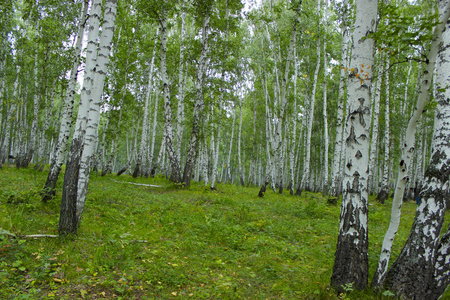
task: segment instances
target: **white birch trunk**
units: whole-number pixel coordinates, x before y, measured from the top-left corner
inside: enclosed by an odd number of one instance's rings
[[[100,38],[99,51],[97,56],[94,77],[94,87],[89,98],[89,108],[87,124],[79,170],[78,177],[77,212],[78,223],[80,221],[84,208],[87,192],[90,174],[90,163],[98,142],[98,130],[100,115],[100,107],[102,103],[102,96],[104,85],[106,75],[110,58],[110,54],[115,26],[115,20],[117,9],[117,0],[106,0],[102,26],[102,32]]]
[[[208,14],[203,17],[201,46],[201,52],[198,63],[195,85],[196,94],[195,97],[194,109],[192,118],[193,122],[185,167],[183,177],[183,183],[189,187],[195,162],[195,158],[197,150],[201,119],[201,115],[204,108],[203,90],[204,78],[207,66],[207,55],[209,51],[209,47],[208,43],[210,27],[209,28],[210,17]]]
[[[374,287],[382,286],[386,278],[393,242],[399,227],[403,197],[406,185],[410,179],[408,175],[409,169],[413,167],[412,161],[414,156],[415,140],[417,125],[424,110],[426,104],[428,100],[428,96],[433,74],[435,68],[437,55],[442,38],[442,33],[444,29],[445,23],[448,19],[450,15],[450,8],[445,13],[440,15],[440,24],[434,28],[433,40],[427,56],[428,60],[423,76],[419,97],[413,114],[409,121],[399,163],[398,175],[391,212],[391,219],[389,227],[384,238],[381,252],[377,268],[372,283]],[[440,61],[438,65],[438,71],[443,72],[439,74],[446,74],[449,63]],[[444,85],[447,79],[440,77],[440,83]],[[440,128],[438,124],[435,128]]]
[[[161,31],[160,65],[161,80],[162,80],[164,96],[164,105],[165,127],[166,137],[165,141],[167,153],[171,164],[172,169],[171,180],[176,183],[181,182],[181,174],[179,157],[177,155],[173,142],[174,140],[173,135],[172,116],[170,94],[169,80],[168,76],[166,63],[167,39],[167,13],[165,10],[162,17],[160,21]]]
[[[186,81],[184,75],[184,68],[185,62],[184,58],[186,46],[185,45],[185,40],[186,32],[185,23],[186,13],[182,11],[181,18],[181,22],[180,45],[180,53],[179,70],[178,87],[179,87],[178,94],[177,116],[176,133],[176,149],[177,157],[181,160],[181,147],[183,134],[185,114],[184,113],[184,107],[185,87]]]
[[[38,151],[37,151],[39,159],[37,163],[41,165],[40,168],[43,168],[44,160],[45,160],[44,156],[44,151],[46,144],[48,141],[46,137],[46,133],[49,128],[51,119],[53,112],[55,93],[55,83],[53,83],[49,98],[50,98],[50,103],[45,105],[46,107],[46,111],[44,123],[42,129],[41,137],[39,141],[38,147]]]
[[[137,157],[135,169],[133,173],[133,177],[135,178],[141,175],[142,171],[141,165],[145,166],[145,160],[146,156],[144,155],[147,147],[148,128],[149,122],[148,124],[149,114],[150,100],[151,94],[153,90],[153,83],[154,63],[156,48],[156,38],[155,43],[153,51],[148,75],[149,77],[145,98],[144,111],[143,121],[141,135],[141,139],[139,151]]]
[[[218,102],[219,109],[217,125],[217,139],[215,143],[215,147],[216,148],[212,147],[213,151],[212,167],[211,174],[211,190],[215,190],[216,179],[218,175],[218,169],[217,171],[218,163],[219,153],[221,141],[221,130],[223,105],[223,101],[225,90],[223,87],[220,87],[220,94]],[[226,14],[227,27],[225,35],[225,41],[228,42],[229,34],[229,15],[230,11],[227,7]],[[221,79],[224,83],[225,74],[222,70]],[[225,51],[223,52],[228,53],[228,47],[226,43]],[[213,143],[213,138],[212,141]]]
[[[367,287],[369,271],[368,258],[368,197],[367,180],[369,160],[370,114],[370,90],[372,79],[374,41],[366,36],[376,31],[376,24],[378,1],[368,0],[357,0],[356,6],[355,27],[353,34],[353,39],[351,63],[348,86],[348,101],[345,131],[346,149],[346,163],[343,181],[343,193],[341,206],[340,223],[335,260],[330,284],[339,291],[343,291],[343,285],[352,284],[353,288],[360,290]]]
[[[369,193],[372,194],[374,193],[374,178],[373,174],[374,174],[377,160],[378,140],[378,136],[380,105],[381,91],[382,75],[384,72],[383,56],[381,52],[379,55],[379,64],[378,73],[376,81],[375,94],[373,99],[374,103],[373,118],[372,127],[371,148],[370,152],[369,173],[368,179]]]
[[[245,186],[243,170],[242,165],[241,154],[241,150],[242,122],[242,99],[239,95],[239,107],[240,111],[238,135],[238,160],[239,178],[240,184],[243,186]]]
[[[288,48],[284,72],[281,85],[281,93],[278,93],[279,97],[279,105],[277,114],[272,118],[277,121],[274,125],[274,130],[276,138],[276,142],[275,153],[273,159],[269,161],[264,180],[258,195],[260,197],[264,196],[267,186],[271,177],[274,178],[274,174],[272,173],[275,169],[274,164],[277,159],[279,160],[280,191],[282,193],[282,188],[283,164],[284,162],[280,160],[283,152],[283,138],[282,134],[283,124],[282,122],[285,117],[285,113],[287,105],[287,86],[289,78],[290,67],[294,57],[294,46],[296,31],[297,31],[299,6],[297,10],[297,15],[294,21],[293,28],[291,34],[290,42]],[[279,55],[281,55],[281,51],[279,48]],[[272,184],[274,184],[274,180],[272,178]],[[266,109],[268,108],[267,103],[266,104]],[[267,78],[265,81],[267,85]],[[266,95],[266,102],[268,97]],[[275,85],[279,87],[279,84]],[[267,94],[267,87],[266,92]],[[270,119],[269,124],[270,126]]]
[[[340,67],[339,88],[337,110],[336,133],[335,148],[333,157],[332,176],[330,191],[331,195],[338,198],[341,192],[341,160],[343,156],[342,150],[343,146],[343,129],[344,105],[345,101],[346,73],[348,69],[348,46],[350,38],[348,23],[348,11],[349,9],[348,0],[343,0],[342,27],[342,41],[341,62]]]
[[[291,136],[292,136],[290,143],[289,160],[289,171],[290,179],[288,187],[289,187],[290,195],[294,195],[295,181],[295,158],[296,142],[297,122],[298,118],[297,97],[297,90],[298,68],[298,61],[296,53],[296,49],[294,47],[294,100],[293,113],[291,117],[292,121],[292,132]],[[255,122],[256,116],[256,110],[254,110],[254,135],[256,135],[256,126]],[[295,35],[294,37],[294,44],[295,42]],[[256,150],[254,147],[254,151]]]
[[[233,144],[235,127],[236,115],[236,105],[234,105],[232,115],[233,113],[233,120],[232,124],[231,135],[229,145],[229,150],[227,160],[225,167],[226,168],[225,175],[225,182],[231,181],[232,177],[231,176],[231,168],[230,163],[231,165],[231,159]]]
[[[27,151],[25,157],[21,157],[20,166],[26,168],[32,160],[36,145],[36,138],[38,130],[38,126],[39,98],[38,71],[38,50],[36,47],[35,51],[34,74],[34,84],[33,107],[33,117],[31,126],[30,137],[28,143]],[[39,22],[36,22],[36,35],[39,35]],[[38,7],[35,8],[38,9]]]
[[[324,7],[324,17],[325,21],[324,30],[325,31],[324,38],[324,43],[323,47],[324,59],[323,66],[324,70],[323,89],[323,110],[324,132],[324,150],[323,173],[323,182],[322,191],[324,195],[328,195],[328,153],[329,147],[328,126],[327,103],[327,78],[328,74],[327,67],[328,69],[327,60],[326,44],[327,22],[328,24],[327,18],[327,14],[328,2],[329,1],[325,0]]]
[[[218,102],[219,109],[217,131],[217,139],[215,143],[215,149],[213,146],[213,162],[211,174],[211,190],[215,190],[216,188],[215,183],[216,185],[216,181],[218,170],[217,171],[219,153],[221,141],[221,130],[222,114],[222,110],[224,90],[222,89],[221,88],[221,93],[219,97],[219,104]],[[222,81],[224,77],[224,73],[222,73]]]
[[[94,72],[96,66],[97,50],[97,39],[99,34],[100,18],[102,6],[101,0],[93,0],[89,14],[89,30],[87,42],[86,59],[86,64],[84,76],[83,87],[81,93],[80,103],[71,146],[69,152],[64,179],[59,226],[59,235],[76,234],[78,225],[78,218],[77,214],[78,178],[79,169],[85,134],[90,102],[89,97],[92,91]]]
[[[153,121],[152,132],[152,136],[150,148],[149,159],[149,172],[151,177],[155,177],[156,167],[154,170],[153,165],[153,160],[155,144],[156,133],[157,125],[158,104],[159,102],[159,94],[160,93],[156,92],[155,99],[155,104]]]
[[[390,156],[390,90],[389,85],[390,83],[388,70],[390,62],[389,56],[387,56],[385,61],[386,65],[385,70],[385,93],[386,97],[385,102],[385,123],[384,146],[384,153],[383,174],[380,191],[376,199],[383,204],[389,196],[389,178]]]
[[[301,182],[301,190],[305,190],[310,191],[311,189],[311,183],[310,185],[311,177],[311,141],[313,122],[314,117],[315,97],[316,90],[320,65],[321,50],[320,45],[320,39],[317,42],[317,61],[315,70],[314,75],[314,79],[313,84],[310,101],[310,105],[308,109],[307,117],[308,119],[307,123],[306,148],[306,153],[303,171],[303,174]]]
[[[5,123],[6,123],[3,137],[0,144],[0,168],[4,162],[8,159],[9,155],[10,140],[11,126],[11,120],[17,112],[16,107],[16,103],[17,102],[13,101],[10,106],[10,107],[7,111]],[[13,99],[18,99],[19,91],[19,78],[21,70],[20,64],[17,64],[17,69],[16,78],[14,84],[13,95]],[[18,118],[15,119],[18,120]]]

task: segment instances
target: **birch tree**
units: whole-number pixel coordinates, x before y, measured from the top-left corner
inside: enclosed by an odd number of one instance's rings
[[[200,7],[202,22],[201,53],[198,62],[195,83],[195,98],[193,115],[192,120],[192,127],[186,161],[183,176],[183,181],[184,185],[189,186],[194,168],[200,130],[201,115],[204,109],[203,88],[206,69],[207,57],[209,44],[208,43],[210,31],[210,15],[213,8],[213,1],[208,0],[204,3],[200,3]]]
[[[407,241],[398,257],[388,272],[386,278],[385,286],[404,297],[420,299],[438,299],[448,285],[450,272],[446,263],[450,258],[448,239],[449,229],[440,241],[440,233],[443,225],[445,212],[447,204],[450,157],[450,121],[450,90],[448,89],[449,81],[450,34],[448,20],[450,12],[450,1],[438,1],[439,13],[439,20],[443,31],[441,41],[438,41],[436,69],[437,76],[436,81],[437,91],[436,98],[437,102],[433,140],[433,147],[429,165],[425,173],[423,189],[420,195],[421,202],[416,211],[416,216]],[[434,68],[427,65],[426,73]],[[422,84],[430,85],[424,77]],[[435,31],[434,39],[439,31],[439,25]],[[430,49],[430,61],[432,54]]]
[[[106,69],[109,59],[117,5],[117,0],[110,0],[106,1],[103,25],[103,30],[100,40],[100,48],[97,56],[97,39],[99,35],[100,17],[102,9],[102,4],[100,0],[94,0],[90,12],[90,19],[88,38],[88,44],[86,58],[86,66],[82,92],[74,134],[68,158],[64,180],[59,227],[59,235],[76,234],[78,225],[83,211],[89,177],[90,167],[89,163],[97,140],[97,132],[99,117],[100,100],[103,89],[104,77],[106,73]]]
[[[387,54],[385,63],[386,65],[384,74],[385,76],[384,80],[385,84],[385,122],[384,145],[384,155],[383,170],[383,174],[380,191],[377,198],[380,203],[384,203],[389,196],[389,179],[390,157],[390,103],[390,86],[389,68],[390,60]]]
[[[154,65],[154,61],[156,53],[156,39],[155,43],[150,64],[148,76],[149,76],[145,98],[144,111],[140,145],[139,152],[137,157],[135,169],[133,173],[133,177],[139,176],[142,170],[141,165],[145,165],[145,157],[144,153],[146,149],[147,145],[148,129],[149,122],[148,122],[150,111],[149,113],[150,105],[150,99],[153,88]]]
[[[343,128],[344,124],[343,121],[345,97],[346,78],[346,74],[348,67],[348,46],[350,39],[348,20],[348,12],[349,8],[348,1],[344,0],[342,6],[342,23],[341,27],[342,35],[342,41],[341,58],[339,80],[339,89],[337,111],[335,147],[333,158],[332,172],[331,179],[330,194],[335,197],[339,197],[341,189],[341,162],[343,154]]]
[[[368,284],[368,200],[367,177],[369,160],[370,112],[370,90],[372,78],[374,40],[367,36],[376,30],[376,23],[378,0],[357,0],[350,70],[348,77],[348,98],[345,131],[344,135],[346,140],[346,164],[344,173],[339,232],[331,281],[331,285],[335,288],[342,291],[345,284],[352,284],[355,289],[364,289]]]
[[[279,108],[275,115],[276,122],[274,130],[276,138],[276,141],[274,157],[269,162],[268,167],[260,190],[258,196],[263,197],[265,193],[267,185],[268,185],[273,175],[272,173],[275,167],[275,161],[281,156],[283,145],[283,138],[282,134],[283,126],[283,118],[284,120],[288,101],[287,94],[287,90],[289,82],[289,76],[291,68],[291,64],[294,60],[294,44],[298,26],[298,18],[301,2],[295,7],[295,12],[296,14],[294,19],[288,47],[286,60],[284,68],[284,73],[281,80],[281,92],[279,95],[280,100],[279,103]],[[281,165],[284,162],[280,161],[280,170],[284,170]],[[281,48],[279,51],[279,56],[281,56]],[[282,176],[282,172],[280,172],[280,176]],[[267,132],[270,132],[269,127]]]
[[[167,72],[166,58],[167,46],[167,12],[165,8],[163,8],[160,18],[160,38],[161,42],[160,49],[160,69],[161,79],[163,87],[164,106],[165,128],[165,144],[172,169],[171,178],[172,181],[177,183],[181,182],[181,173],[179,157],[177,155],[173,142],[174,140],[173,135],[172,116],[170,95],[169,80]]]
[[[382,285],[385,279],[390,258],[392,245],[399,227],[401,211],[406,184],[410,181],[409,170],[413,168],[413,160],[415,148],[415,139],[417,127],[428,100],[429,91],[432,81],[432,75],[434,71],[436,63],[437,55],[442,38],[442,34],[450,14],[450,8],[445,13],[441,13],[439,20],[439,24],[435,27],[432,42],[429,50],[427,54],[427,58],[426,67],[423,73],[419,96],[413,114],[410,119],[407,127],[398,170],[398,174],[391,212],[391,221],[387,232],[383,241],[382,249],[376,272],[371,285],[377,287]]]
[[[82,47],[82,39],[85,27],[85,23],[87,18],[87,13],[89,0],[84,0],[81,11],[79,28],[74,49],[75,56],[73,62],[63,107],[63,113],[61,121],[57,144],[54,150],[53,157],[48,175],[42,194],[42,201],[46,202],[51,199],[51,197],[55,195],[55,187],[60,173],[64,158],[65,153],[67,148],[67,144],[72,126],[72,120],[73,110],[75,102],[74,98],[76,91],[76,87],[78,75],[78,68],[80,64]]]
[[[327,16],[328,12],[328,2],[329,1],[325,0],[324,5],[324,41],[323,48],[324,58],[323,67],[324,71],[323,88],[323,106],[324,138],[323,137],[324,145],[324,152],[323,175],[323,186],[322,191],[324,195],[328,195],[328,151],[329,147],[328,126],[327,103],[327,81],[328,71],[326,45],[327,28],[328,24]]]
[[[79,222],[83,213],[87,192],[91,168],[90,167],[92,158],[96,149],[98,141],[98,129],[100,117],[100,107],[102,103],[102,96],[104,84],[110,58],[110,54],[115,25],[115,21],[117,9],[117,0],[107,0],[105,3],[102,26],[102,30],[100,38],[98,54],[97,54],[94,78],[95,86],[89,99],[89,110],[83,147],[78,176],[77,207],[77,217]]]
[[[373,195],[374,189],[374,184],[375,184],[373,179],[375,171],[377,159],[379,124],[380,105],[381,93],[382,76],[384,72],[383,54],[380,52],[378,53],[379,59],[377,71],[377,76],[376,81],[374,85],[375,89],[373,95],[374,102],[372,128],[371,144],[370,155],[369,169],[368,182],[369,193]]]

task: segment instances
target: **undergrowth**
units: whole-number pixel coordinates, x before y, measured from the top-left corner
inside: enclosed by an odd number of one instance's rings
[[[264,198],[257,197],[258,188],[219,184],[216,191],[211,191],[195,181],[188,190],[172,184],[163,177],[135,179],[127,175],[102,177],[94,173],[91,177],[84,215],[77,235],[74,239],[44,238],[35,239],[13,238],[0,232],[0,298],[5,299],[189,299],[389,299],[393,293],[373,294],[370,290],[359,292],[353,291],[350,285],[346,294],[338,294],[329,287],[339,224],[339,206],[328,205],[326,200],[321,194],[305,193],[300,197],[268,192]],[[5,166],[0,172],[2,179],[0,183],[0,228],[18,236],[29,234],[57,234],[62,178],[58,182],[58,190],[55,198],[46,204],[41,203],[39,194],[48,173]],[[370,203],[369,227],[371,275],[375,270],[383,237],[389,223],[390,205],[380,205],[372,199]],[[414,216],[415,204],[405,202],[401,225],[393,250],[393,258],[397,256],[408,235]],[[132,185],[126,182],[157,185],[162,187]]]

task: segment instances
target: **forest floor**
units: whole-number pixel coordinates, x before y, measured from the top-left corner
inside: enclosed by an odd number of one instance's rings
[[[258,188],[219,184],[215,192],[196,182],[188,189],[178,187],[162,177],[150,179],[111,175],[103,177],[92,173],[86,205],[77,236],[71,239],[49,238],[24,238],[23,235],[38,234],[57,235],[62,183],[62,175],[58,183],[58,192],[55,198],[46,204],[41,203],[39,193],[46,180],[47,172],[37,172],[33,168],[20,170],[6,164],[0,173],[0,299],[241,299],[392,299],[390,291],[375,294],[369,290],[357,292],[349,288],[347,294],[338,294],[329,287],[338,232],[339,205],[328,205],[326,199],[320,194],[306,192],[300,197],[290,196],[287,191],[283,195],[268,191],[264,198],[257,197]],[[371,198],[369,215],[370,269],[373,275],[377,263],[383,238],[389,223],[391,198],[383,206]],[[393,259],[397,256],[409,233],[416,209],[415,203],[409,202],[403,206],[402,220],[393,249]],[[162,187],[127,184],[123,182],[158,185]],[[1,231],[6,231],[18,237],[14,238]]]

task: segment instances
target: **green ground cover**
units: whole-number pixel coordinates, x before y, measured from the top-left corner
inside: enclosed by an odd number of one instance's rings
[[[72,239],[48,238],[12,238],[0,233],[0,299],[254,299],[389,299],[390,291],[373,295],[372,291],[355,292],[350,290],[345,294],[337,294],[328,286],[334,260],[339,218],[339,206],[328,205],[326,199],[319,194],[305,193],[300,197],[289,196],[287,192],[282,195],[269,191],[264,198],[257,197],[258,188],[219,184],[215,192],[195,183],[188,189],[181,188],[160,177],[149,179],[114,175],[103,177],[92,174],[85,210],[78,236]],[[0,171],[0,228],[16,235],[39,234],[57,234],[62,178],[58,183],[58,192],[55,198],[45,205],[40,202],[39,192],[45,181],[47,173],[28,169],[17,169],[7,165]],[[369,224],[371,274],[374,273],[383,237],[389,222],[391,200],[383,206],[371,198]],[[408,235],[414,216],[416,206],[413,202],[404,204],[402,220],[392,255],[397,256]],[[112,181],[159,185],[165,187],[147,187]]]

